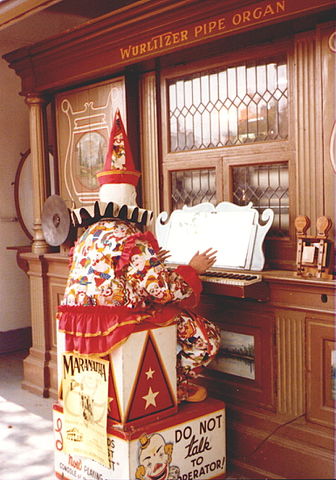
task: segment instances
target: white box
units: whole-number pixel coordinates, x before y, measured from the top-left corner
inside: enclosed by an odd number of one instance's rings
[[[225,406],[223,402],[210,398],[203,402],[192,404],[182,403],[176,415],[151,423],[133,428],[131,432],[118,429],[109,422],[108,433],[110,468],[105,467],[94,461],[77,455],[66,454],[63,450],[63,416],[62,407],[54,405],[55,459],[55,470],[56,478],[66,480],[148,480],[154,478],[158,480],[197,480],[224,479],[226,466],[225,415]]]
[[[176,374],[176,350],[177,346],[176,333],[176,325],[166,326],[132,333],[126,341],[112,351],[109,356],[110,364],[110,397],[114,399],[110,403],[109,418],[122,425],[124,429],[130,428],[135,424],[151,422],[176,413],[177,409]],[[63,354],[65,350],[65,334],[58,331],[57,345],[58,349],[57,358],[60,399],[61,397],[61,381],[63,374]]]

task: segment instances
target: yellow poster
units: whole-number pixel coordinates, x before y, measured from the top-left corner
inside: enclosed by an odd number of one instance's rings
[[[65,434],[64,443],[65,451],[70,454],[78,454],[96,461],[105,466],[109,467],[107,441],[107,424],[108,390],[109,362],[98,357],[90,357],[78,354],[66,353],[63,357],[63,390],[64,412],[64,427]]]

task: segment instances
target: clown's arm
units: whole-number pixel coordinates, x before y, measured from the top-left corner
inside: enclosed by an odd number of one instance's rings
[[[134,264],[132,264],[132,256],[128,271],[128,275],[134,277],[129,279],[137,291],[142,293],[142,296],[155,303],[183,302],[187,306],[197,305],[202,287],[199,275],[203,273],[214,264],[216,257],[216,251],[209,249],[202,253],[196,252],[190,261],[188,265],[182,265],[172,270],[167,268],[162,262],[162,253],[160,256],[160,250],[154,251],[149,244],[142,242],[142,246],[138,244],[136,261],[138,266],[141,265],[142,270],[135,272]],[[169,253],[164,251],[163,256]],[[140,262],[139,257],[142,257]]]

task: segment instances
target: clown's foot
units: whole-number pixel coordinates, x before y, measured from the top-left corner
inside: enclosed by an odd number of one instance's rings
[[[207,391],[205,387],[192,383],[190,381],[182,384],[178,387],[178,394],[179,402],[183,401],[192,402],[200,402],[204,401],[207,397]]]

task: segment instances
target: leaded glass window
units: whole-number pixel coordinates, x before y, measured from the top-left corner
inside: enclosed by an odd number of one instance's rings
[[[195,169],[193,170],[184,170],[171,172],[172,196],[172,205],[173,209],[181,209],[184,205],[191,206],[206,202],[217,204],[215,184],[216,182],[215,175],[215,169]]]
[[[181,78],[168,81],[169,128],[170,152],[175,152],[238,145],[264,141],[286,140],[288,136],[287,103],[288,94],[287,83],[287,65],[285,56],[280,58],[267,61],[262,61],[213,70],[208,72],[200,72]]]
[[[252,201],[254,207],[261,212],[266,208],[270,208],[275,212],[274,221],[270,233],[274,236],[284,236],[289,234],[289,205],[288,182],[288,163],[279,163],[273,164],[242,166],[237,166],[232,168],[233,178],[233,203],[240,205],[245,205]]]

